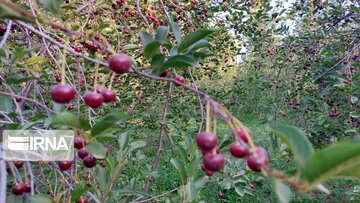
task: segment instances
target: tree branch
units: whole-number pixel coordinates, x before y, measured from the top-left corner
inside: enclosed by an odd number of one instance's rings
[[[156,153],[156,155],[151,168],[151,171],[147,179],[146,185],[145,186],[144,193],[147,193],[149,188],[152,177],[152,174],[155,170],[158,164],[160,157],[162,149],[163,141],[164,130],[166,123],[168,109],[171,98],[172,92],[173,83],[171,82],[169,82],[169,86],[166,103],[165,104],[163,109],[162,118],[160,129],[159,140],[158,147]],[[169,136],[169,141],[172,142],[170,138]]]

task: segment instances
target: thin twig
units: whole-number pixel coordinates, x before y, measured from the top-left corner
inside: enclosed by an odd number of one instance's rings
[[[21,96],[10,93],[5,92],[1,91],[0,90],[0,95],[4,95],[14,97],[12,98],[17,98],[28,101],[32,102],[46,110],[46,111],[51,112],[53,111],[46,106],[35,100],[31,99],[30,99],[26,97]]]
[[[175,189],[174,189],[170,191],[160,195],[152,197],[148,199],[136,201],[132,201],[131,203],[142,203],[154,200],[167,195],[174,192],[178,190],[177,188]]]
[[[12,20],[9,20],[6,31],[1,42],[0,43],[0,47],[1,49],[4,44],[5,44],[10,33],[11,28],[12,24]]]
[[[166,103],[165,104],[163,109],[161,125],[160,127],[159,140],[158,146],[154,160],[152,165],[150,174],[148,176],[146,184],[144,189],[144,193],[147,193],[149,188],[152,177],[152,174],[155,170],[159,162],[163,144],[163,138],[166,122],[169,105],[171,99],[173,83],[171,82],[169,82],[169,86]],[[169,139],[170,143],[172,143],[172,140],[170,136]]]

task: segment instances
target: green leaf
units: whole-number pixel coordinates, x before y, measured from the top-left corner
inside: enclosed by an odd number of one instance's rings
[[[191,180],[187,183],[186,188],[186,194],[187,200],[188,202],[192,202],[196,200],[198,191],[197,190],[197,189],[193,182]]]
[[[286,143],[292,152],[294,156],[294,158],[300,168],[303,168],[307,159],[314,153],[314,151],[311,143],[303,132],[296,128],[290,126],[282,125],[277,125],[271,127],[273,133],[277,136],[282,140],[282,142]]]
[[[128,115],[127,115],[120,111],[114,111],[104,116],[102,120],[98,122],[94,125],[93,126],[91,130],[91,136],[95,137],[96,136],[100,134],[106,130],[123,121],[128,119]]]
[[[309,189],[315,186],[319,183],[327,180],[331,178],[342,177],[353,177],[360,178],[360,142],[354,142],[350,143],[338,143],[317,152],[307,160],[304,170],[302,174],[304,178],[309,184]]]
[[[273,185],[275,189],[276,193],[276,194],[278,198],[281,203],[286,203],[290,202],[292,193],[290,188],[279,180],[277,179],[273,179]]]
[[[214,30],[202,29],[200,30],[196,30],[198,31],[193,32],[186,36],[179,46],[179,47],[178,51],[181,52],[183,51],[194,44],[208,35],[214,32]]]
[[[180,176],[181,181],[184,185],[186,182],[186,171],[184,165],[180,160],[172,158],[170,161],[171,162],[178,172]]]
[[[86,120],[82,119],[80,119],[75,115],[69,112],[62,112],[58,114],[52,119],[51,125],[54,126],[64,125],[78,129],[88,130],[90,129],[90,125],[89,124]]]
[[[18,84],[28,81],[33,80],[37,80],[40,78],[34,77],[28,77],[24,78],[14,77],[10,77],[6,79],[7,84]]]
[[[144,49],[144,56],[148,59],[152,58],[155,54],[159,53],[160,50],[159,50],[161,43],[160,41],[156,40],[154,41],[153,41],[147,44],[146,45]]]
[[[22,196],[8,195],[6,198],[6,203],[25,203],[25,202]]]
[[[55,203],[55,202],[49,195],[41,194],[39,195],[37,195],[33,196],[32,201],[38,203]]]
[[[43,63],[48,62],[48,59],[44,57],[40,56],[36,56],[32,57],[26,60],[25,63],[27,65],[31,65],[37,63]]]
[[[2,18],[6,18],[11,19],[34,23],[35,22],[33,18],[30,18],[23,15],[17,11],[14,10],[4,4],[0,3],[0,19]]]
[[[172,57],[171,57],[163,64],[162,68],[172,68],[170,67],[180,68],[192,66],[196,67],[198,64],[194,59],[188,56],[184,55],[177,55]]]
[[[163,26],[159,26],[157,29],[155,37],[155,40],[157,40],[161,42],[161,43],[165,41],[168,35],[168,27]]]
[[[103,144],[99,142],[89,142],[86,146],[86,147],[91,154],[97,159],[105,159],[106,157],[106,150]]]
[[[139,32],[140,38],[142,41],[145,47],[148,43],[149,43],[153,41],[154,41],[153,35],[152,37],[149,33],[142,31],[144,32],[140,32],[140,34]]]
[[[170,22],[171,28],[175,38],[178,45],[181,43],[181,31],[179,26],[176,22],[172,21]]]
[[[79,199],[88,189],[88,187],[85,187],[84,184],[76,184],[72,192],[72,194],[71,201],[73,202]]]
[[[210,42],[209,44],[208,40],[204,39],[202,39],[196,42],[188,48],[186,49],[185,53],[189,53],[190,52],[195,51],[200,48],[206,47],[210,47]]]
[[[13,97],[7,96],[0,95],[0,110],[4,112],[11,112],[14,105],[14,102],[12,98]]]
[[[163,54],[155,54],[157,55],[153,56],[151,63],[151,67],[155,68],[153,73],[157,75],[161,74],[165,69],[161,69],[162,66],[165,60],[165,55]]]
[[[126,50],[130,50],[137,49],[140,47],[138,45],[134,44],[128,44],[124,46],[123,49]]]
[[[117,136],[109,133],[110,134],[103,134],[105,133],[101,134],[97,136],[96,135],[96,140],[100,142],[103,142],[115,140],[118,138]]]
[[[198,52],[196,52],[193,54],[195,58],[198,58],[203,59],[209,56],[213,55],[213,52],[209,50],[202,50]]]
[[[39,3],[43,5],[45,9],[46,10],[53,13],[59,13],[60,9],[61,1],[59,0],[39,0]]]
[[[199,189],[203,187],[209,180],[209,177],[207,176],[203,176],[195,180],[195,186]]]
[[[134,141],[136,142],[132,142],[129,146],[128,153],[130,153],[138,149],[146,147],[146,142],[144,141]]]

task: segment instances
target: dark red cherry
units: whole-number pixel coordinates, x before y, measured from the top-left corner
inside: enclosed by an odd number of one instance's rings
[[[131,66],[132,65],[131,60],[129,56],[125,54],[116,54],[112,56],[111,57],[109,60],[109,68],[115,72],[115,73],[122,74],[128,72],[128,71]]]
[[[205,174],[210,177],[213,176],[214,172],[209,170],[207,170],[206,169]]]
[[[88,199],[87,198],[82,196],[83,197],[80,197],[77,201],[76,199],[75,203],[88,203]]]
[[[207,171],[207,169],[205,165],[201,165],[201,170],[205,172]]]
[[[250,137],[251,135],[251,133],[249,129],[247,128],[243,128],[245,129],[238,129],[235,133],[236,136],[240,139],[247,143],[248,141],[248,139],[245,133],[246,131]]]
[[[222,199],[223,197],[224,199],[224,194],[220,192],[218,194],[218,198]]]
[[[84,158],[89,155],[89,152],[86,147],[84,147],[78,150],[78,154],[79,158],[83,159]]]
[[[207,154],[204,159],[204,164],[207,169],[211,171],[218,171],[222,169],[225,163],[225,157],[223,155],[219,154]]]
[[[249,153],[249,149],[245,143],[241,144],[243,143],[233,143],[230,147],[230,152],[232,156],[233,154],[233,156],[238,158],[242,158],[248,155]]]
[[[26,193],[30,193],[31,191],[31,184],[32,183],[29,182],[25,183],[25,191]],[[34,186],[35,188],[35,185]]]
[[[72,165],[72,161],[58,161],[58,165],[60,169],[61,170],[63,171],[68,170],[70,169]]]
[[[86,167],[91,168],[95,166],[96,164],[96,158],[94,156],[90,155],[89,155],[83,159],[83,162]]]
[[[52,100],[58,103],[67,103],[71,101],[75,96],[75,90],[71,85],[67,84],[59,84],[54,86],[53,86],[50,93],[51,93],[51,96]]]
[[[89,106],[93,108],[98,108],[104,101],[104,97],[100,94],[95,92],[91,92],[89,91],[87,92],[86,92],[83,98],[84,98],[85,103]]]
[[[101,92],[101,94],[103,97],[105,102],[111,102],[115,100],[116,99],[116,95],[114,91],[107,89],[104,88]]]
[[[75,48],[74,46],[74,51],[78,53],[82,52],[82,48],[80,46],[76,46]]]
[[[214,154],[212,153],[219,154],[220,152],[220,147],[219,146],[215,146],[213,149],[207,150],[202,150],[203,157],[204,156],[206,156],[208,154]]]
[[[267,165],[268,163],[268,157],[267,153],[265,149],[261,147],[257,147],[256,150],[249,155],[247,163],[250,169],[256,172],[260,172],[262,167]]]
[[[16,184],[16,185],[12,187],[12,193],[15,195],[20,195],[24,193],[26,189],[26,185],[22,183],[20,183]]]
[[[170,71],[171,70],[167,70],[163,71],[160,75],[160,77],[166,77]]]
[[[180,83],[184,83],[185,81],[184,77],[177,75],[179,76],[175,76],[174,79]],[[180,85],[175,83],[175,85],[179,86]]]
[[[217,144],[218,141],[216,136],[213,133],[204,131],[198,134],[196,138],[197,145],[198,145],[200,149],[205,150],[210,150],[214,148]]]
[[[14,164],[17,169],[19,169],[23,167],[24,163],[23,161],[15,161]]]
[[[61,76],[57,76],[56,79],[57,82],[61,82],[62,79]]]
[[[3,36],[5,33],[7,29],[8,28],[4,25],[0,25],[0,36]]]
[[[84,147],[85,145],[86,147],[87,142],[85,138],[79,137],[75,137],[74,140],[74,146],[75,148],[80,149]]]

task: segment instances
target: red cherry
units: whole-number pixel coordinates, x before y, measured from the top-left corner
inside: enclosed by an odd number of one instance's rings
[[[56,79],[57,82],[61,82],[62,79],[61,76],[57,76]]]
[[[287,116],[287,113],[286,112],[282,112],[282,116],[285,117]]]
[[[16,102],[21,102],[22,100],[22,98],[16,97],[15,98]]]
[[[68,111],[70,111],[74,108],[73,105],[69,105],[67,108]]]
[[[96,158],[94,156],[90,155],[89,155],[83,159],[83,162],[86,167],[91,168],[95,166],[96,164]]]
[[[4,25],[0,25],[0,36],[3,36],[5,33],[7,29],[8,28]]]
[[[204,159],[204,164],[207,169],[211,171],[218,171],[222,169],[225,163],[225,157],[223,155],[219,154],[207,154]]]
[[[160,75],[160,77],[166,77],[170,71],[171,70],[167,70],[163,71]]]
[[[247,163],[250,169],[251,169],[256,172],[260,172],[263,166],[268,164],[268,157],[267,153],[265,149],[261,147],[257,147],[255,151],[253,153],[249,155]]]
[[[247,144],[235,143],[230,146],[230,152],[233,156],[238,158],[242,158],[248,155],[249,154],[249,150],[247,146],[245,145]]]
[[[220,152],[220,147],[219,146],[215,146],[213,149],[207,150],[202,150],[203,157],[204,156],[206,156],[208,154],[212,154],[214,152],[217,154],[221,153]]]
[[[184,77],[180,76],[175,76],[174,78],[177,82],[182,83],[186,82],[185,81]],[[175,85],[179,86],[179,84],[175,83]]]
[[[75,137],[74,142],[74,144],[75,148],[80,149],[84,147],[85,145],[86,147],[87,142],[85,138],[79,137]]]
[[[67,84],[60,84],[53,86],[50,93],[51,93],[51,96],[52,100],[58,103],[69,103],[75,96],[75,90],[71,85]]]
[[[102,163],[101,161],[100,166],[104,168],[106,167],[106,164],[103,162]]]
[[[89,106],[93,108],[98,108],[104,101],[104,97],[100,94],[95,92],[91,92],[89,91],[85,93],[84,98],[85,103]]]
[[[88,199],[87,198],[82,196],[82,197],[79,198],[81,199],[76,200],[75,203],[88,203]]]
[[[31,183],[29,182],[27,183],[25,183],[25,191],[26,193],[30,193],[31,191]],[[35,185],[34,184],[34,186],[35,186]]]
[[[86,182],[86,186],[89,187],[91,187],[92,186],[90,182]]]
[[[249,185],[250,189],[253,189],[254,185],[250,183]]]
[[[218,194],[218,198],[222,199],[223,197],[224,199],[224,194],[220,192]]]
[[[100,93],[105,89],[107,89],[101,85],[96,85],[96,90],[99,94]]]
[[[23,161],[15,161],[14,164],[17,169],[19,169],[23,167],[24,163]]]
[[[128,72],[128,71],[132,64],[131,60],[129,56],[125,54],[116,54],[112,56],[111,57],[109,60],[109,68],[115,72],[121,74]]]
[[[105,102],[111,102],[115,100],[116,99],[116,95],[114,91],[108,89],[104,89],[101,91],[101,95],[103,96]]]
[[[15,195],[20,195],[24,193],[26,189],[26,185],[22,183],[20,183],[16,184],[16,185],[12,187],[12,193]]]
[[[62,42],[62,39],[61,38],[57,38],[56,41],[60,43]]]
[[[252,1],[248,1],[247,4],[247,6],[251,7],[253,5]]]
[[[201,165],[201,170],[205,172],[207,171],[207,169],[205,165]]]
[[[70,169],[72,165],[72,161],[58,161],[58,165],[60,169],[61,170],[63,171],[68,170]]]
[[[198,145],[200,149],[205,150],[210,150],[214,148],[217,144],[218,141],[216,136],[213,133],[204,131],[198,134],[196,138],[197,145]]]
[[[80,46],[76,46],[75,48],[74,46],[74,51],[79,53],[82,52],[82,48]]]
[[[247,143],[248,141],[247,137],[245,133],[245,131],[247,132],[250,137],[251,135],[251,133],[249,129],[247,128],[243,128],[245,129],[239,129],[239,130],[235,132],[235,135],[240,139]]]
[[[89,155],[89,152],[86,147],[84,147],[78,150],[78,154],[79,158],[83,159],[84,158]]]
[[[206,169],[205,174],[210,177],[213,176],[214,172],[212,171],[207,170]]]

